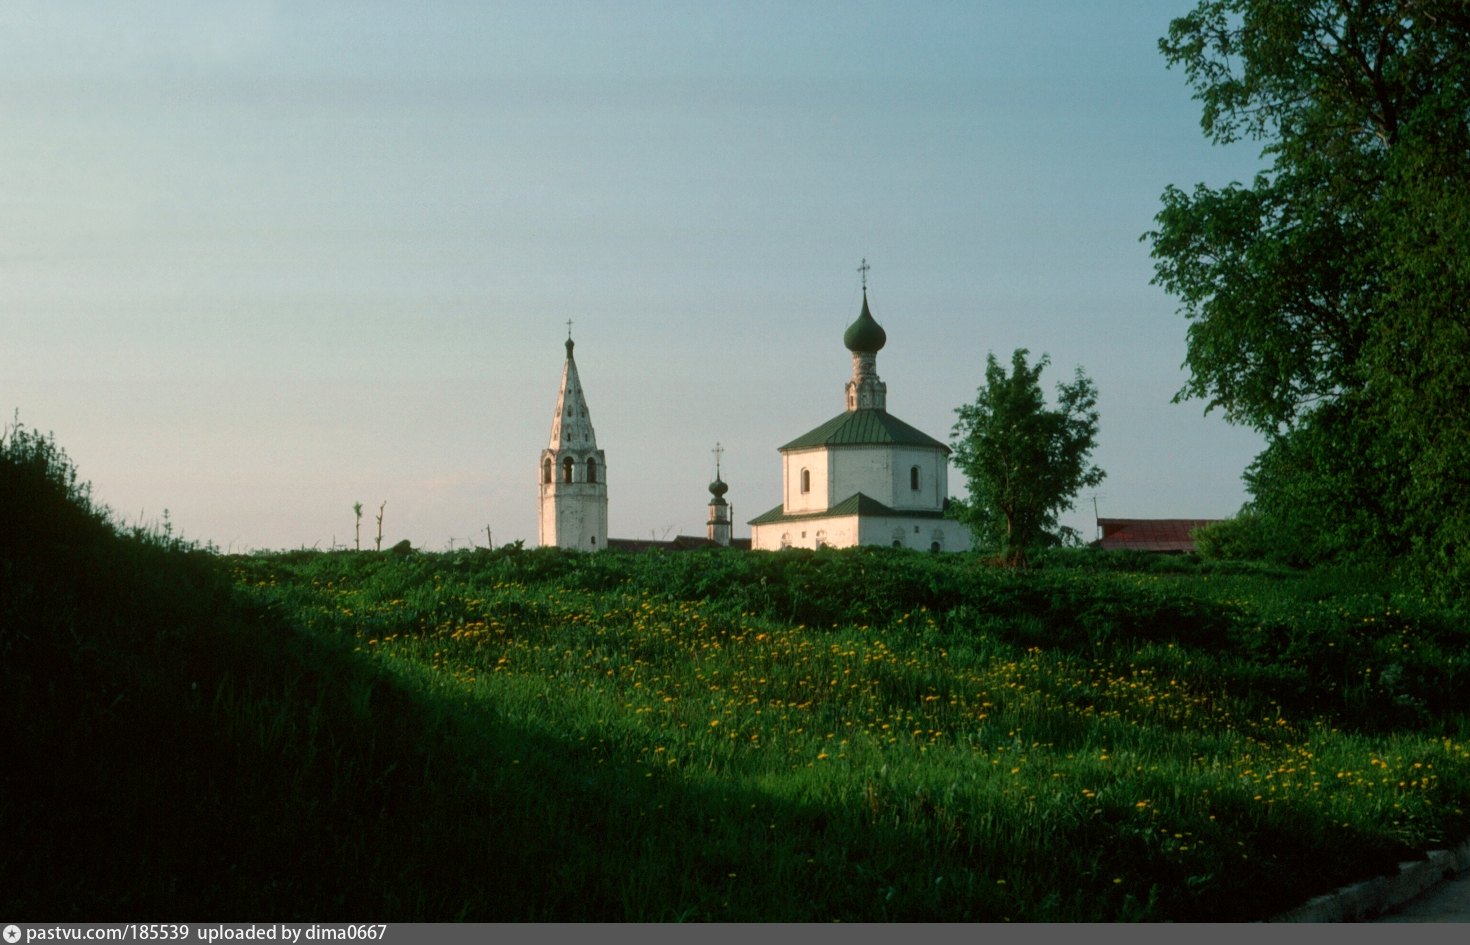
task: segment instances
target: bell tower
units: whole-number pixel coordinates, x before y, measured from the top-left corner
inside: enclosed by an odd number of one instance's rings
[[[539,539],[541,545],[595,551],[607,548],[607,470],[604,452],[598,447],[574,357],[569,321],[565,361],[548,443],[540,456]]]
[[[719,457],[723,450],[718,443],[713,451],[716,457],[716,475],[714,481],[708,486],[711,497],[708,508],[707,537],[716,544],[725,547],[730,546],[732,534],[731,508],[724,497],[728,490],[728,485],[721,480]]]

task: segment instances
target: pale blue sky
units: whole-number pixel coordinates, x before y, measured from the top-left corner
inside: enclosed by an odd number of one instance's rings
[[[578,363],[608,473],[613,537],[703,533],[715,441],[739,525],[779,503],[779,445],[840,412],[850,364],[840,336],[860,308],[859,259],[869,259],[871,308],[890,339],[878,362],[893,414],[947,441],[957,404],[973,399],[987,352],[1050,354],[1049,388],[1080,365],[1100,387],[1103,517],[1226,517],[1245,500],[1239,476],[1261,443],[1193,402],[1175,406],[1187,324],[1152,278],[1145,233],[1166,185],[1221,184],[1253,173],[1256,148],[1208,146],[1182,74],[1166,69],[1156,42],[1189,0],[903,3],[37,2],[9,0],[0,17],[0,409],[56,436],[103,500],[128,522],[169,516],[184,535],[232,550],[352,543],[352,502],[366,505],[364,536],[385,499],[384,539],[433,548],[522,539],[536,545],[536,462],[550,429],[568,319],[574,320]],[[1093,534],[1092,491],[1066,521]]]

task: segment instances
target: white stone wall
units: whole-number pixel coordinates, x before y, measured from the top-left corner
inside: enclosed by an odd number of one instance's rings
[[[783,453],[783,508],[787,514],[821,512],[859,492],[897,510],[941,511],[948,496],[948,459],[942,450],[911,447],[869,446],[821,448]],[[918,467],[920,488],[916,491],[911,488],[911,469]],[[802,493],[801,474],[804,469],[810,476],[810,491]]]
[[[819,518],[752,526],[752,548],[756,550],[780,550],[785,547],[814,549],[821,545],[836,547],[850,547],[857,544],[859,527],[856,515],[843,517]]]
[[[606,492],[599,484],[575,483],[554,483],[549,486],[543,484],[540,506],[540,541],[542,545],[593,551],[606,548],[608,503]]]
[[[942,552],[968,551],[971,547],[971,533],[968,527],[959,522],[947,519],[890,517],[864,519],[859,539],[862,545],[895,546],[925,551],[938,550]]]
[[[869,447],[839,447],[829,450],[829,493],[837,503],[860,491],[896,510],[940,511],[947,496],[947,458],[941,450],[910,447],[873,446]],[[919,467],[919,491],[911,489],[911,469]]]
[[[783,475],[783,508],[786,514],[799,514],[824,511],[833,504],[829,468],[829,451],[825,447],[782,453]],[[806,492],[801,491],[802,470],[809,472],[811,488]],[[836,502],[847,497],[849,493],[836,497]]]
[[[910,548],[929,552],[937,542],[941,552],[968,551],[971,546],[969,529],[962,524],[948,519],[896,517],[872,517],[859,519],[856,515],[772,523],[752,526],[752,549],[757,550],[776,551],[786,547],[814,549],[821,545],[840,548],[860,545]]]

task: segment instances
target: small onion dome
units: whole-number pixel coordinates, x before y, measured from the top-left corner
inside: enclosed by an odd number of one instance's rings
[[[721,480],[718,476],[708,487],[710,493],[717,499],[722,499],[728,490],[728,485]]]
[[[565,340],[566,355],[568,359],[572,359],[573,355],[574,342],[570,336]]]
[[[865,290],[861,314],[846,330],[843,337],[844,346],[853,353],[876,353],[886,344],[886,333],[871,315]]]

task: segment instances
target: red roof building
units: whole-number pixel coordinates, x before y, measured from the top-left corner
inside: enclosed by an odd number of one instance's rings
[[[1097,523],[1103,535],[1095,544],[1105,550],[1128,550],[1170,553],[1195,553],[1197,549],[1191,534],[1194,529],[1221,521],[1202,519],[1110,519],[1098,518]]]

